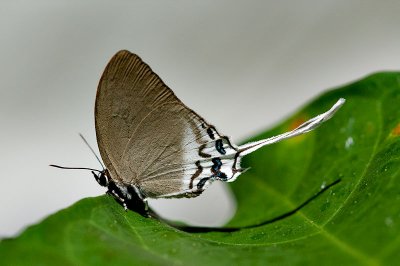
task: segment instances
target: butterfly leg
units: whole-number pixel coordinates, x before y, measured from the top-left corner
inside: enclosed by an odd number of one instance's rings
[[[128,191],[127,190],[126,186],[125,186],[121,184],[117,184],[111,180],[112,181],[108,182],[107,187],[108,189],[106,193],[114,197],[115,200],[124,207],[124,208],[126,212],[129,208],[130,209],[128,205],[129,205],[130,195]]]
[[[143,199],[144,205],[144,209],[147,214],[149,211],[148,200],[147,199]]]
[[[124,198],[120,197],[120,195],[114,190],[110,190],[110,188],[107,192],[107,194],[111,195],[112,196],[124,207],[125,211],[129,210],[128,209],[127,205]]]
[[[149,217],[149,209],[148,205],[147,200],[141,192],[136,186],[119,183],[116,183],[113,181],[111,179],[107,186],[108,190],[106,193],[114,197],[116,201],[122,205],[127,212],[128,209],[137,212],[146,217]]]
[[[147,198],[145,197],[137,186],[133,185],[129,185],[127,188],[128,197],[127,204],[128,209],[138,212],[144,216],[149,218],[149,210]]]

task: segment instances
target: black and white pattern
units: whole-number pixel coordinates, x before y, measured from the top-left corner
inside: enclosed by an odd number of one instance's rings
[[[96,131],[100,152],[107,169],[95,176],[100,185],[107,186],[109,194],[113,195],[126,208],[130,209],[139,204],[145,205],[146,198],[191,197],[199,196],[214,180],[229,182],[234,181],[244,170],[239,166],[242,157],[264,146],[311,131],[330,118],[344,104],[344,99],[340,99],[330,110],[307,121],[294,130],[277,136],[243,145],[238,147],[192,110],[183,104],[150,68],[138,56],[127,51],[120,51],[111,59],[102,76],[98,88],[95,107]]]

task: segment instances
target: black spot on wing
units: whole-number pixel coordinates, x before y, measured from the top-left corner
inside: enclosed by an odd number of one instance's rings
[[[217,157],[216,158],[212,158],[213,165],[212,166],[212,171],[214,174],[219,171],[222,165],[221,159]]]
[[[201,144],[203,145],[200,145],[198,153],[199,155],[200,156],[204,158],[210,158],[211,156],[212,155],[203,152],[203,151],[206,147],[206,144]]]
[[[223,146],[223,141],[222,139],[218,139],[215,143],[216,149],[219,153],[223,155],[226,154],[226,151]]]
[[[215,138],[214,134],[211,127],[210,127],[207,129],[207,133],[212,140],[216,139]]]
[[[212,159],[213,164],[211,168],[211,173],[212,171],[213,175],[212,177],[215,177],[219,179],[219,180],[226,181],[228,178],[226,174],[220,170],[222,165],[222,162],[220,158],[217,157]]]
[[[193,185],[194,179],[198,177],[202,172],[203,171],[203,167],[201,166],[199,161],[195,161],[197,162],[195,163],[197,167],[197,168],[196,172],[192,175],[189,186],[189,189],[192,189],[193,187]]]
[[[219,171],[216,176],[217,178],[223,181],[226,181],[228,178],[226,174],[224,172],[220,171]]]
[[[203,178],[198,182],[197,187],[198,190],[202,190],[207,181],[211,178],[210,177],[206,177],[204,178]]]

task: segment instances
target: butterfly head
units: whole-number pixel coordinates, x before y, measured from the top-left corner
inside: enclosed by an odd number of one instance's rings
[[[91,172],[95,178],[95,179],[98,183],[100,185],[104,187],[108,187],[109,185],[109,180],[110,180],[109,176],[110,176],[107,169],[103,169],[105,170],[99,171],[97,174],[95,171],[91,171]]]

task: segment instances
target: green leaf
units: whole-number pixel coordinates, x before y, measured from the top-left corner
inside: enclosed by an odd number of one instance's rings
[[[0,244],[0,256],[2,265],[50,264],[55,265],[97,265],[101,264],[126,265],[138,264],[143,265],[235,265],[240,264],[263,265],[271,264],[288,265],[395,265],[400,261],[400,73],[378,73],[357,82],[324,94],[294,116],[272,130],[253,138],[258,139],[274,135],[289,130],[305,120],[328,109],[339,97],[347,98],[347,102],[332,119],[313,132],[261,149],[245,158],[244,164],[252,168],[231,185],[238,202],[238,211],[229,226],[242,226],[254,224],[273,218],[293,209],[325,185],[341,178],[342,182],[330,189],[292,216],[260,227],[232,232],[185,233],[157,220],[143,217],[131,211],[127,212],[108,196],[84,199],[29,228],[16,238],[3,240]]]

